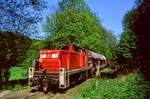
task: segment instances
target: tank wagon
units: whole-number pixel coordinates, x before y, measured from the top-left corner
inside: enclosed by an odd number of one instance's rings
[[[100,61],[101,65],[101,66],[105,66],[109,64],[108,60],[107,59],[104,55],[98,54],[92,51],[80,48],[73,44],[70,44],[62,49],[54,50],[41,50],[37,59],[33,62],[33,66],[29,68],[29,84],[37,84],[42,90],[46,92],[51,86],[54,86],[60,89],[64,89],[70,86],[71,85],[83,80],[89,77],[91,77],[95,75],[95,61]]]

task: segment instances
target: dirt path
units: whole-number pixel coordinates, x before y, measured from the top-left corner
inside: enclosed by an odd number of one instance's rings
[[[8,94],[4,94],[2,97],[2,99],[25,99],[34,95],[38,94],[39,92],[38,91],[34,92],[31,92],[31,90],[36,90],[36,87],[31,87],[33,88],[29,88],[21,90],[14,92],[9,92]]]
[[[10,92],[6,94],[1,93],[1,95],[2,95],[4,96],[0,97],[0,99],[73,99],[74,96],[79,96],[80,94],[79,89],[80,91],[80,87],[86,84],[90,84],[88,83],[93,79],[87,79],[87,80],[81,83],[82,84],[75,85],[75,86],[64,91],[60,93],[61,92],[57,92],[55,93],[49,92],[46,94],[42,92],[39,92],[36,87],[28,88],[14,92]],[[34,92],[31,91],[35,90],[34,91]]]

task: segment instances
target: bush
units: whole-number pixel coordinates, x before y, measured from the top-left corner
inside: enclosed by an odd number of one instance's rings
[[[144,93],[145,89],[143,88],[147,85],[144,85],[144,82],[141,75],[137,73],[133,73],[126,76],[124,76],[114,79],[108,79],[106,78],[102,79],[98,82],[98,86],[96,88],[95,84],[96,80],[92,80],[90,85],[86,85],[82,87],[81,88],[80,93],[81,91],[81,95],[80,97],[76,97],[77,99],[81,98],[94,99],[127,99],[125,98],[132,99],[143,99],[144,95]]]

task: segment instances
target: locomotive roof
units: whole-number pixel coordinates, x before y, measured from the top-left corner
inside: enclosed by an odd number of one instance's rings
[[[104,55],[96,53],[93,51],[82,48],[79,47],[74,44],[69,44],[67,45],[60,50],[69,50],[71,46],[72,50],[77,51],[83,50],[83,51],[87,52],[90,57],[96,59],[102,60],[106,60],[106,57]],[[47,52],[49,50],[43,50],[40,52]]]

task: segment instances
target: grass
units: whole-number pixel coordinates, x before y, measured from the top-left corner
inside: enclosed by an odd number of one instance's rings
[[[27,88],[27,86],[26,85],[22,85],[19,84],[15,85],[15,86],[10,88],[9,90],[11,90],[13,92]]]
[[[133,73],[126,75],[124,75],[114,79],[102,78],[102,79],[98,81],[98,85],[97,87],[95,86],[96,80],[94,79],[89,83],[91,84],[85,85],[80,87],[80,90],[79,90],[81,94],[80,95],[80,96],[73,97],[76,99],[143,99],[145,90],[144,89],[146,85],[145,85],[141,75],[140,74],[136,72],[137,73]]]

